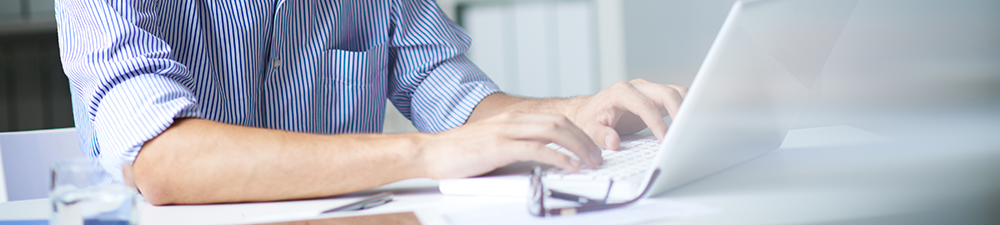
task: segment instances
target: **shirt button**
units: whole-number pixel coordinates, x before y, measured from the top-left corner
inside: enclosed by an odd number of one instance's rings
[[[275,58],[273,62],[273,67],[280,67],[282,62],[280,58]]]

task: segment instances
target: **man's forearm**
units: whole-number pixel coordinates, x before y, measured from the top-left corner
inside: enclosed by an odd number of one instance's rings
[[[422,163],[419,159],[419,142],[424,134],[389,135],[369,134],[322,135],[238,126],[200,119],[185,119],[176,121],[173,126],[154,139],[144,145],[132,166],[137,185],[147,200],[154,204],[187,204],[278,200],[322,197],[362,190],[399,180],[424,176]]]
[[[478,104],[469,117],[466,123],[478,121],[506,111],[519,111],[533,113],[544,113],[562,115],[564,116],[569,115],[564,111],[573,107],[567,107],[567,104],[580,104],[576,101],[583,101],[585,96],[570,98],[555,98],[535,99],[513,96],[502,93],[496,93],[486,97]]]

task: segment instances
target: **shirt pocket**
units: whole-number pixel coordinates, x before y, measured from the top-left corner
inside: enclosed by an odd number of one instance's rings
[[[386,77],[387,69],[387,52],[384,44],[380,44],[363,51],[356,51],[337,49],[330,49],[323,52],[321,63],[318,67],[320,76],[325,79],[336,83],[353,85],[366,86],[383,81]]]

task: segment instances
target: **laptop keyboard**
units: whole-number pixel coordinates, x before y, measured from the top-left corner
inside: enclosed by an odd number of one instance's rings
[[[650,135],[638,139],[623,141],[618,151],[606,150],[602,150],[602,155],[605,162],[596,169],[582,168],[577,172],[571,172],[552,167],[547,170],[545,178],[550,179],[594,180],[620,180],[648,172],[660,147],[659,141],[654,136]],[[548,147],[569,155],[575,159],[579,159],[568,150],[551,142]]]

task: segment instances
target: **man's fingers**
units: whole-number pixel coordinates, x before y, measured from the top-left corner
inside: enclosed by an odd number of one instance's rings
[[[623,83],[624,87],[620,88],[622,97],[629,100],[620,102],[621,106],[626,110],[638,116],[650,129],[658,138],[662,138],[666,132],[667,126],[665,122],[663,122],[663,115],[660,111],[664,108],[654,102],[638,90],[630,83]]]
[[[520,152],[519,158],[526,160],[532,160],[537,162],[554,166],[564,170],[576,172],[580,169],[580,162],[572,159],[567,155],[547,147],[545,145],[535,141],[518,141],[520,147],[516,147]]]
[[[590,127],[584,128],[591,134],[594,141],[600,146],[605,149],[612,150],[617,150],[620,146],[620,139],[619,135],[614,128],[602,125],[596,123],[592,123]]]
[[[628,82],[634,86],[636,90],[649,99],[662,105],[672,119],[675,117],[679,109],[681,103],[687,93],[687,88],[682,86],[674,85],[665,85],[649,82],[643,79],[636,79]]]
[[[600,151],[588,135],[574,125],[566,117],[544,114],[526,114],[522,113],[517,115],[511,115],[512,122],[504,130],[507,136],[513,139],[522,140],[530,140],[545,143],[553,142],[562,146],[574,153],[589,167],[595,167],[602,163]]]
[[[682,86],[669,84],[665,86],[667,86],[676,90],[680,93],[680,96],[682,99],[686,97],[688,90],[688,88],[684,86]]]

